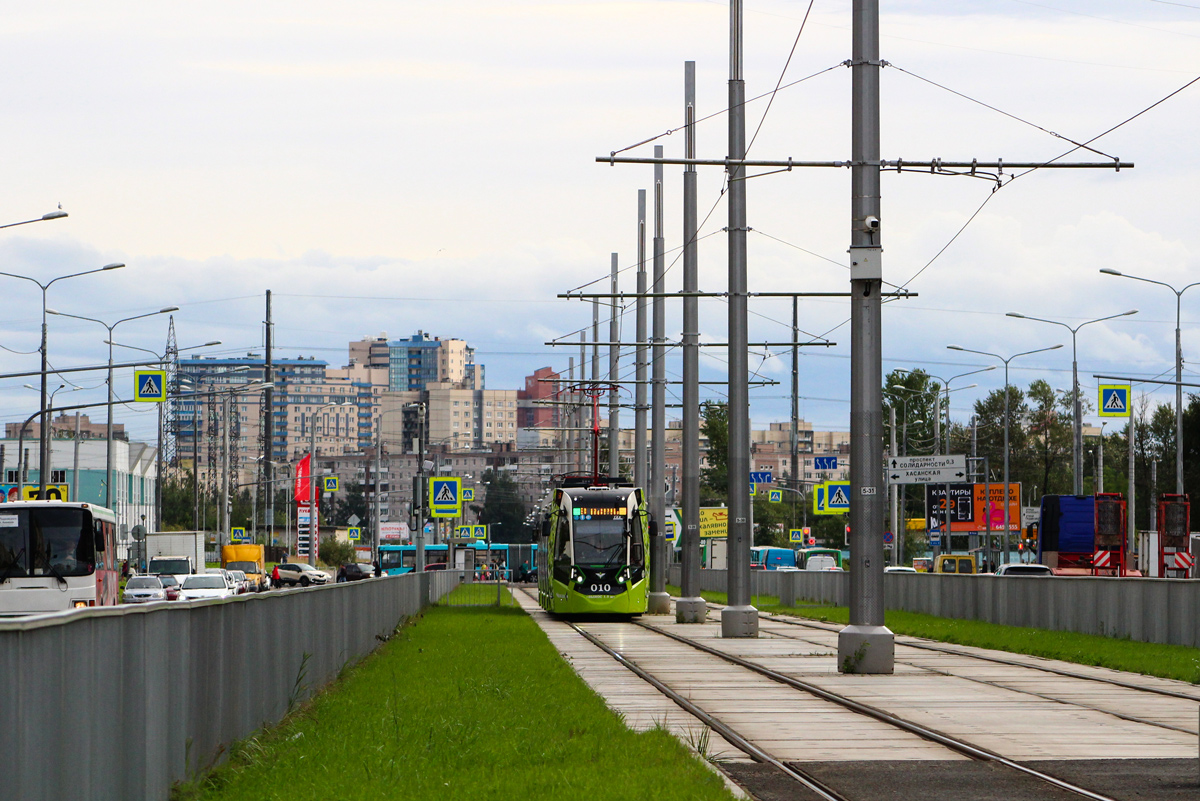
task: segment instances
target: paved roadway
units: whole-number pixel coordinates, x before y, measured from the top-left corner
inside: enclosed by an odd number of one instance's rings
[[[894,676],[850,676],[837,672],[837,626],[763,617],[758,639],[723,639],[714,609],[707,625],[678,625],[672,617],[641,617],[640,623],[577,621],[579,627],[698,708],[769,756],[824,785],[829,796],[805,788],[776,767],[756,761],[566,623],[546,615],[526,594],[517,597],[572,666],[636,730],[665,725],[684,741],[716,758],[726,774],[762,801],[817,798],[1072,799],[1085,797],[992,761],[986,761],[775,680],[663,635],[675,634],[836,695],[1077,785],[1101,799],[1200,798],[1199,721],[1200,686],[1019,655],[897,637]]]

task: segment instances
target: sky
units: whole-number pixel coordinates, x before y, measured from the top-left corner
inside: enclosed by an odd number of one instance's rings
[[[697,62],[700,156],[725,156],[729,7],[714,0],[639,2],[286,2],[177,4],[67,1],[7,7],[0,58],[6,86],[0,223],[23,221],[62,208],[70,217],[0,231],[0,271],[44,280],[121,261],[124,269],[61,281],[47,291],[50,309],[111,321],[171,306],[180,347],[221,339],[212,355],[261,353],[264,291],[274,291],[278,357],[313,356],[341,366],[350,340],[384,332],[397,339],[419,331],[468,340],[487,369],[488,388],[516,388],[539,366],[565,369],[591,316],[590,305],[555,297],[579,286],[606,292],[610,253],[618,253],[623,291],[635,288],[638,189],[652,189],[652,167],[597,164],[595,158],[680,128],[685,60]],[[1181,286],[1198,279],[1198,165],[1188,157],[1200,120],[1198,83],[1092,143],[1105,157],[1080,151],[1063,159],[1134,161],[1134,170],[1040,170],[1002,186],[980,178],[892,172],[883,176],[883,279],[917,294],[883,308],[884,370],[920,368],[945,379],[998,361],[946,350],[948,343],[1005,355],[1061,343],[1064,349],[1014,360],[1011,381],[1070,387],[1071,337],[1067,328],[1005,317],[1010,310],[1071,325],[1137,308],[1138,315],[1082,327],[1076,344],[1083,395],[1095,395],[1095,373],[1153,377],[1172,372],[1176,298],[1167,288],[1099,274],[1104,267]],[[1052,159],[1143,111],[1200,75],[1200,0],[884,1],[882,12],[882,150],[884,158],[1029,161]],[[746,107],[752,159],[834,160],[849,158],[849,0],[816,0],[799,39],[807,1],[746,2],[746,96],[816,75]],[[845,169],[796,169],[748,181],[750,291],[847,291],[850,175]],[[801,349],[800,415],[820,429],[849,429],[849,337],[845,299],[802,299],[800,329],[837,344]],[[0,372],[36,371],[41,297],[33,283],[0,276]],[[720,168],[700,170],[700,289],[726,289],[725,205]],[[106,332],[98,324],[50,316],[48,354],[53,367],[95,365],[107,360]],[[779,349],[751,354],[756,377],[783,382],[751,391],[754,425],[789,419],[790,354]],[[667,166],[664,188],[668,291],[681,288],[681,167]],[[791,331],[789,301],[751,300],[751,341],[784,341]],[[166,338],[166,314],[118,325],[116,342],[162,352]],[[951,413],[965,420],[975,399],[1003,385],[1003,370],[957,380]],[[13,422],[37,410],[37,395],[12,378],[0,380],[0,417]],[[1200,352],[1200,290],[1192,290],[1181,304],[1183,356]],[[75,373],[55,404],[103,401],[101,373]],[[727,307],[716,298],[700,304],[703,340],[724,342]],[[155,410],[131,404],[116,410],[135,438],[152,438]],[[624,154],[681,156],[684,136],[677,131]],[[724,352],[706,348],[702,379],[724,378]],[[680,308],[668,303],[667,339],[680,337]],[[1150,403],[1170,402],[1172,389],[1141,385]],[[117,396],[130,397],[133,377],[124,370],[116,378]],[[622,339],[633,337],[633,310],[622,309]],[[666,369],[677,380],[681,366],[675,350]],[[1185,380],[1200,383],[1200,373],[1185,364]]]

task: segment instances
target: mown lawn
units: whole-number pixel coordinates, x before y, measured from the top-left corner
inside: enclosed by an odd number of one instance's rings
[[[430,610],[305,707],[269,731],[238,745],[227,765],[175,792],[175,799],[437,799],[584,798],[595,801],[653,798],[659,801],[732,798],[720,779],[666,731],[633,732],[583,683],[528,616],[517,609],[436,607]]]
[[[885,623],[894,633],[920,637],[943,642],[1057,659],[1078,664],[1098,666],[1200,684],[1200,649],[1183,646],[1141,642],[1105,636],[1001,625],[986,622],[954,619],[898,610],[886,610]],[[848,607],[819,605],[790,607],[780,606],[776,597],[755,596],[754,605],[762,611],[842,624],[849,623]],[[705,592],[702,596],[715,603],[726,603],[726,594]],[[669,588],[669,592],[678,597],[678,588]]]

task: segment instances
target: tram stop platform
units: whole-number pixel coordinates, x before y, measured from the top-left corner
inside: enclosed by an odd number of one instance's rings
[[[803,798],[894,799],[906,798],[1003,799],[1200,799],[1200,686],[1029,656],[896,636],[893,675],[857,675],[838,672],[838,626],[790,618],[762,617],[758,639],[722,639],[718,610],[711,609],[707,624],[678,625],[672,616],[643,616],[635,621],[563,621],[546,614],[524,592],[514,594],[573,668],[635,730],[664,727],[723,771],[748,796],[765,800]],[[726,730],[787,766],[792,766],[837,791],[831,797],[810,792],[773,766],[756,760],[720,733]],[[708,724],[571,627],[571,622],[709,717]],[[823,698],[721,658],[725,653],[828,694]],[[680,636],[719,653],[710,653],[665,635]],[[979,759],[968,748],[979,749],[995,758]],[[1025,773],[1022,768],[1051,777],[1051,782]],[[871,716],[842,702],[878,713]]]

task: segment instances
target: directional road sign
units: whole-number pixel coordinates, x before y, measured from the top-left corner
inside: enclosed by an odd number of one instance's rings
[[[429,501],[431,517],[461,517],[461,479],[457,477],[430,477],[429,482]]]
[[[750,473],[750,482],[756,484],[761,483],[768,484],[773,482],[773,476],[771,472],[767,471],[755,471]]]
[[[1103,384],[1099,386],[1100,399],[1098,415],[1102,417],[1130,417],[1130,385],[1107,385]]]
[[[780,503],[782,500],[782,490],[769,490],[769,503]]]
[[[966,455],[935,455],[926,456],[891,457],[887,461],[887,476],[890,483],[901,484],[957,483],[966,479]]]
[[[352,541],[359,541],[361,538],[361,528],[357,527],[349,527],[347,530],[348,535],[348,539]]]
[[[322,488],[324,492],[337,492],[339,489],[339,479],[335,476],[322,477]]]
[[[838,469],[838,458],[835,456],[820,456],[814,458],[814,469],[820,471],[830,471]]]
[[[230,538],[231,542],[236,544],[248,541],[245,527],[232,527],[230,530]]]
[[[166,372],[162,370],[136,370],[135,375],[135,401],[144,402],[162,402],[166,400]]]

